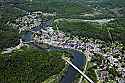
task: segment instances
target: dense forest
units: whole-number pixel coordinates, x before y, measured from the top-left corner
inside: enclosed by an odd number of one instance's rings
[[[0,49],[2,49],[15,46],[16,45],[20,42],[19,41],[20,34],[18,33],[18,29],[16,29],[16,28],[9,25],[9,23],[11,23],[17,18],[25,14],[25,12],[23,12],[23,11],[13,7],[9,5],[1,7],[0,6],[0,11],[3,11],[1,12],[0,13]]]
[[[37,49],[29,48],[23,48],[21,49],[16,51],[10,54],[6,54],[0,55],[0,83],[20,83],[18,82],[23,83],[40,83],[47,79],[48,78],[53,75],[59,74],[63,69],[65,67],[65,63],[61,58],[62,55],[67,55],[67,54],[63,52],[53,51],[48,52],[43,50],[43,52],[41,49],[41,51]]]

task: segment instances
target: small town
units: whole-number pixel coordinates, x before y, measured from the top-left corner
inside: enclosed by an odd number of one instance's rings
[[[124,38],[125,32],[125,5],[124,0],[1,0],[0,3],[0,64],[0,83],[125,83],[125,36]]]
[[[48,27],[50,26],[43,28],[39,31],[32,31],[33,35],[32,36],[32,41],[30,42],[34,42],[36,44],[41,44],[39,43],[47,44],[51,46],[63,48],[66,48],[76,50],[83,52],[86,56],[87,57],[87,61],[89,61],[91,62],[93,56],[98,55],[98,54],[104,57],[103,58],[101,64],[102,65],[97,65],[96,61],[94,64],[93,62],[93,64],[98,66],[96,70],[95,68],[95,72],[100,72],[96,74],[99,80],[103,80],[104,81],[108,79],[109,77],[109,73],[107,69],[109,69],[113,67],[115,67],[116,71],[122,76],[120,77],[115,77],[115,80],[117,80],[121,83],[125,82],[124,81],[125,75],[125,68],[124,64],[125,56],[125,50],[123,50],[123,44],[121,44],[117,42],[107,46],[105,42],[98,39],[95,40],[91,38],[89,39],[85,38],[79,38],[78,36],[74,37],[76,36],[71,37],[70,33],[66,33],[58,30],[58,28],[57,26],[57,30],[53,30],[53,27]],[[19,24],[22,24],[19,28],[19,33],[24,30],[25,31],[29,31],[35,27],[40,26],[42,19],[41,21],[38,17],[43,13],[38,11],[39,12],[35,12],[32,14],[28,14],[28,15],[23,17],[16,20],[16,22],[19,22]],[[20,39],[20,44],[15,47],[7,48],[4,52],[3,50],[2,54],[9,53],[10,53],[14,50],[19,49],[24,46],[30,46],[27,43],[22,41],[22,39]],[[44,15],[54,15],[52,14],[47,14],[47,13]],[[53,22],[55,22],[59,19],[57,19]],[[117,55],[118,55],[118,57],[114,57]],[[29,27],[26,26],[30,25],[29,26]],[[28,22],[30,23],[27,23]],[[13,25],[14,27],[14,24]]]
[[[118,43],[114,43],[110,45],[112,46],[107,47],[109,46],[104,46],[105,44],[106,43],[100,40],[88,39],[84,38],[78,39],[80,38],[76,37],[71,38],[70,35],[70,33],[67,37],[66,35],[67,34],[61,31],[57,31],[59,30],[55,31],[51,28],[53,27],[47,27],[46,30],[41,29],[41,31],[36,32],[32,32],[34,33],[33,36],[33,42],[38,43],[43,43],[56,47],[67,48],[77,50],[84,52],[87,57],[88,61],[91,61],[92,56],[96,55],[94,54],[99,54],[103,56],[105,58],[102,61],[101,66],[100,64],[96,70],[101,72],[98,75],[98,77],[99,79],[104,81],[110,77],[108,77],[109,75],[107,69],[109,69],[113,67],[115,67],[120,75],[121,75],[121,78],[119,77],[114,78],[119,81],[124,82],[125,74],[125,70],[124,63],[121,63],[120,60],[124,60],[125,58],[124,50],[121,49],[123,49],[123,45]],[[119,55],[119,56],[114,58],[114,55]]]

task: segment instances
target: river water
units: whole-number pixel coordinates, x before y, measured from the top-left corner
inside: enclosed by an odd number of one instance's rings
[[[57,50],[63,51],[61,50],[70,51],[72,54],[72,58],[73,56],[72,62],[74,65],[80,69],[82,69],[84,67],[86,60],[86,58],[84,54],[79,51],[73,50],[69,50],[61,48],[56,47],[58,48],[56,48],[54,47],[52,48],[53,47],[49,48],[50,51]],[[74,81],[75,77],[78,72],[71,66],[69,65],[68,69],[65,73],[64,76],[60,81],[60,83],[72,83]],[[32,32],[28,32],[24,33],[24,35],[22,36],[22,40],[25,42],[31,41],[32,39]],[[50,22],[43,22],[45,23],[41,23],[41,25],[37,27],[35,27],[31,30],[34,31],[40,31],[42,27],[43,28],[44,28],[48,26]],[[35,46],[36,48],[36,45]]]

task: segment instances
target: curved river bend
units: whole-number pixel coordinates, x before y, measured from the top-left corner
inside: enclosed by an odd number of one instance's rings
[[[61,51],[65,51],[63,50],[68,51],[70,51],[71,52],[73,57],[72,62],[74,65],[80,69],[82,69],[86,62],[86,58],[84,54],[83,53],[79,51],[66,49],[56,47],[52,47],[48,49],[51,51],[56,50]],[[67,72],[63,75],[65,76],[60,80],[60,83],[72,83],[74,81],[75,77],[78,72],[71,66],[69,65]],[[27,32],[23,35],[22,40],[26,42],[33,40],[32,39],[32,32]],[[40,31],[42,27],[40,26],[33,28],[32,31]],[[48,23],[50,22],[46,22],[44,25],[50,25]],[[41,24],[43,24],[42,22]],[[43,26],[45,27],[47,26]],[[36,48],[36,45],[35,46]]]

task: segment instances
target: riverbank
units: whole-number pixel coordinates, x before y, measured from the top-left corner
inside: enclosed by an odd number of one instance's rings
[[[83,61],[82,59],[84,59],[83,56],[85,54],[87,57],[87,61],[91,61],[91,60],[95,54],[101,54],[101,56],[105,57],[109,57],[105,60],[107,61],[108,59],[111,65],[116,65],[116,67],[119,63],[119,56],[117,59],[115,55],[111,55],[116,53],[114,53],[114,49],[116,51],[118,50],[120,52],[123,50],[120,48],[113,47],[113,48],[108,45],[103,41],[96,39],[88,38],[80,36],[76,36],[72,35],[71,34],[66,32],[60,31],[58,24],[57,24],[55,28],[58,30],[53,30],[53,29],[52,25],[50,25],[51,23],[47,21],[48,22],[40,22],[42,23],[38,25],[40,26],[35,27],[28,32],[25,33],[22,38],[24,44],[26,42],[31,42],[37,44],[47,44],[53,47],[54,47],[59,50],[68,49],[70,49],[72,52],[73,58],[72,62],[77,66],[77,65],[81,67],[81,65]],[[68,70],[66,73],[66,75],[64,77],[64,83],[68,81],[70,82],[74,80],[75,79],[76,71],[69,66]],[[106,49],[111,50],[110,54],[109,54]],[[74,22],[78,21],[77,19],[75,20],[68,20],[70,21],[74,21]],[[117,67],[121,68],[122,64],[120,62],[120,66]],[[79,51],[83,53],[85,53],[83,54],[79,53]],[[120,57],[122,57],[121,54],[120,55]],[[67,80],[69,79],[71,79],[72,80]],[[106,21],[109,22],[109,21],[110,20]],[[77,25],[77,24],[78,23],[74,24]],[[112,44],[110,43],[109,43],[110,45]],[[117,63],[114,62],[118,61],[117,62]],[[104,62],[101,63],[104,64]],[[100,73],[103,74],[103,72]],[[69,73],[68,75],[67,72]],[[99,79],[101,78],[100,76]],[[87,28],[86,26],[85,28]],[[118,45],[120,45],[119,43]],[[107,53],[105,53],[106,51]],[[109,46],[109,49],[108,48]],[[123,65],[124,67],[124,64]],[[83,68],[83,65],[82,66]],[[107,74],[107,71],[106,72]]]
[[[53,51],[51,50],[56,51],[62,51],[69,52],[71,54],[70,57],[69,57],[73,64],[80,69],[83,69],[83,65],[84,66],[86,62],[86,58],[82,52],[78,50],[66,48],[57,47],[50,45],[49,45],[47,49],[50,51]],[[73,68],[71,68],[73,67],[69,65],[67,69],[64,71],[66,71],[63,77],[60,81],[60,83],[72,83],[76,78],[75,77],[78,73],[76,72],[78,71]],[[42,47],[38,45],[38,46],[36,44],[34,45],[38,47]]]

